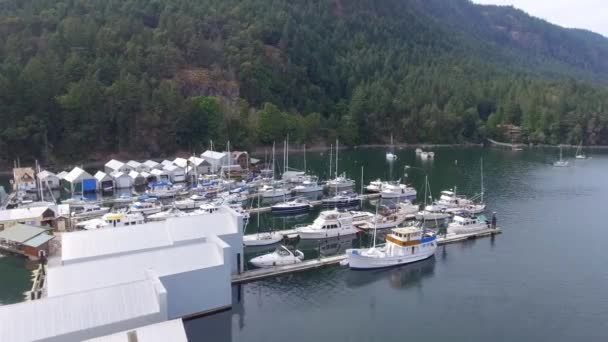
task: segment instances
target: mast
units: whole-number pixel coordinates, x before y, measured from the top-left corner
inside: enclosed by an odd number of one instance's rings
[[[484,201],[484,185],[483,168],[483,158],[481,158],[481,202],[483,205]]]
[[[332,167],[333,159],[332,161],[333,153],[333,146],[334,145],[330,144],[330,156],[329,167],[329,171],[328,180],[331,179],[332,171]]]
[[[338,162],[339,158],[338,157],[339,149],[338,145],[339,145],[338,139],[336,139],[336,158],[335,175],[336,179],[338,176]]]
[[[288,171],[289,169],[288,164],[289,166],[289,134],[287,135],[286,146],[286,159],[285,170]]]
[[[231,161],[230,147],[230,143],[228,139],[227,143],[227,147],[228,161],[228,181],[230,181]],[[229,185],[228,184],[230,190],[230,183]]]
[[[373,243],[372,248],[375,248],[376,244],[377,228],[378,206],[379,207],[380,200],[378,200],[376,204],[376,208],[374,218],[374,226]]]
[[[303,147],[304,151],[304,170],[305,174],[307,173],[306,162],[306,145],[305,143]]]
[[[284,140],[283,158],[283,174],[285,173],[286,169],[286,140]]]
[[[273,140],[272,157],[272,179],[273,181],[275,177],[274,171],[275,173],[275,143]]]

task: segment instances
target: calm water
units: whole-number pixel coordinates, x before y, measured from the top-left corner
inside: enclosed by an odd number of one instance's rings
[[[32,273],[26,269],[26,259],[21,257],[0,254],[0,305],[10,304],[20,302],[24,300],[24,292],[30,290],[32,283],[31,279]]]
[[[409,170],[409,179],[421,192],[425,173],[429,175],[433,194],[455,185],[465,194],[479,192],[479,160],[483,155],[487,202],[491,211],[496,211],[504,235],[440,247],[433,259],[399,268],[377,271],[352,271],[338,267],[334,267],[259,281],[234,288],[234,305],[231,311],[186,322],[190,340],[237,341],[399,341],[419,339],[425,341],[510,341],[523,340],[570,341],[574,338],[590,341],[605,341],[607,334],[603,328],[608,317],[608,255],[605,251],[608,232],[605,222],[605,210],[608,188],[605,172],[608,168],[608,155],[593,154],[593,159],[579,162],[568,168],[554,168],[550,164],[557,156],[557,150],[536,150],[516,152],[474,148],[437,148],[435,161],[424,164],[416,160],[413,150],[398,150],[399,158],[392,170],[393,178],[398,178],[406,164],[422,168]],[[390,171],[384,159],[384,151],[368,149],[341,152],[340,168],[358,180],[361,165],[365,165],[365,182],[378,177],[388,178]],[[308,153],[308,169],[316,169],[323,179],[327,172],[327,155]],[[268,225],[290,225],[283,220],[263,216]],[[294,168],[302,161],[294,154],[291,158]],[[309,222],[314,218],[314,214],[297,220]],[[340,241],[331,245],[354,243]]]

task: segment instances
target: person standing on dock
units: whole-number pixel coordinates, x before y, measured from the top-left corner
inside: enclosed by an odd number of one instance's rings
[[[493,212],[491,221],[491,225],[492,229],[496,229],[497,220],[496,216],[496,212]]]

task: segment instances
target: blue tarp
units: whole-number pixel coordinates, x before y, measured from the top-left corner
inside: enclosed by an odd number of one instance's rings
[[[151,188],[158,187],[171,186],[172,184],[171,182],[167,181],[162,181],[158,182],[154,182],[149,184],[149,185]]]
[[[97,189],[97,183],[96,179],[86,179],[82,180],[82,191],[85,192],[95,192]]]

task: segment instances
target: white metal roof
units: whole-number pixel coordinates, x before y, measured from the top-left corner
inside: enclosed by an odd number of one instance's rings
[[[142,178],[141,174],[138,172],[134,170],[131,170],[128,175],[130,178],[134,180],[138,178]]]
[[[85,341],[86,342],[130,342],[128,335],[129,331],[133,331],[136,336],[138,342],[163,342],[167,341],[176,342],[188,342],[187,338],[182,320],[180,319],[177,319],[164,322],[148,325],[134,329]]]
[[[137,168],[141,166],[141,163],[137,161],[133,160],[130,160],[125,164],[131,168]]]
[[[177,165],[173,164],[169,165],[164,166],[164,170],[165,170],[169,172],[173,172],[177,170],[185,171],[183,170],[185,169]]]
[[[119,171],[115,171],[111,173],[110,176],[115,179],[123,177],[129,177],[129,175],[125,173]]]
[[[152,175],[158,176],[163,175],[168,175],[167,171],[160,169],[154,169],[149,173]]]
[[[152,222],[127,228],[121,227],[100,229],[91,231],[74,232],[62,235],[62,261],[66,264],[103,256],[130,253],[164,247],[177,243],[198,240],[210,235],[219,236],[238,233],[237,218],[232,216],[237,214],[232,210],[226,207],[221,207],[218,211],[212,214],[171,218],[163,222]]]
[[[173,162],[168,160],[164,160],[161,162],[161,166],[162,165],[164,166],[173,164]]]
[[[209,160],[218,161],[227,156],[225,155],[227,154],[208,150],[201,154],[201,158]]]
[[[191,163],[196,166],[199,166],[205,163],[209,164],[210,163],[205,160],[204,159],[193,156],[188,159],[190,162]]]
[[[7,228],[0,232],[0,239],[4,239],[15,242],[19,243],[23,243],[28,241],[32,239],[38,235],[44,234],[47,230],[39,227],[22,224],[18,224],[14,226]]]
[[[37,174],[38,179],[42,180],[46,179],[50,177],[55,178],[57,178],[57,176],[53,173],[49,171],[45,170],[43,170]]]
[[[89,174],[89,173],[78,167],[75,167],[63,178],[67,181],[72,183],[83,180],[84,179],[90,179],[94,177]]]
[[[105,164],[105,167],[107,167],[113,170],[118,170],[126,164],[122,162],[114,159],[112,159]]]
[[[167,318],[162,316],[154,282],[148,279],[143,281],[89,291],[83,291],[64,296],[52,297],[10,305],[0,306],[0,319],[2,323],[1,340],[6,341],[35,341],[81,331],[89,331],[93,328],[105,326],[128,321],[145,323],[162,321]]]
[[[186,168],[186,167],[188,164],[188,160],[183,158],[178,157],[174,159],[173,164],[174,164],[182,168]]]
[[[57,176],[60,179],[64,179],[66,175],[67,177],[68,173],[67,171],[62,171],[58,173]]]
[[[47,293],[49,297],[62,295],[80,291],[116,285],[118,284],[143,280],[147,278],[147,270],[151,269],[160,277],[223,265],[223,258],[216,243],[202,241],[190,244],[167,246],[163,248],[108,257],[54,267],[48,267],[47,272]]]
[[[0,221],[10,221],[39,219],[46,210],[50,209],[55,212],[54,208],[51,208],[47,206],[39,206],[41,207],[20,208],[12,209],[0,210]]]
[[[152,160],[148,160],[143,163],[143,164],[149,168],[152,169],[157,168],[159,164],[158,162]]]
[[[98,182],[102,182],[114,180],[112,179],[114,178],[104,172],[102,171],[97,171],[94,176],[94,178],[96,178]]]

